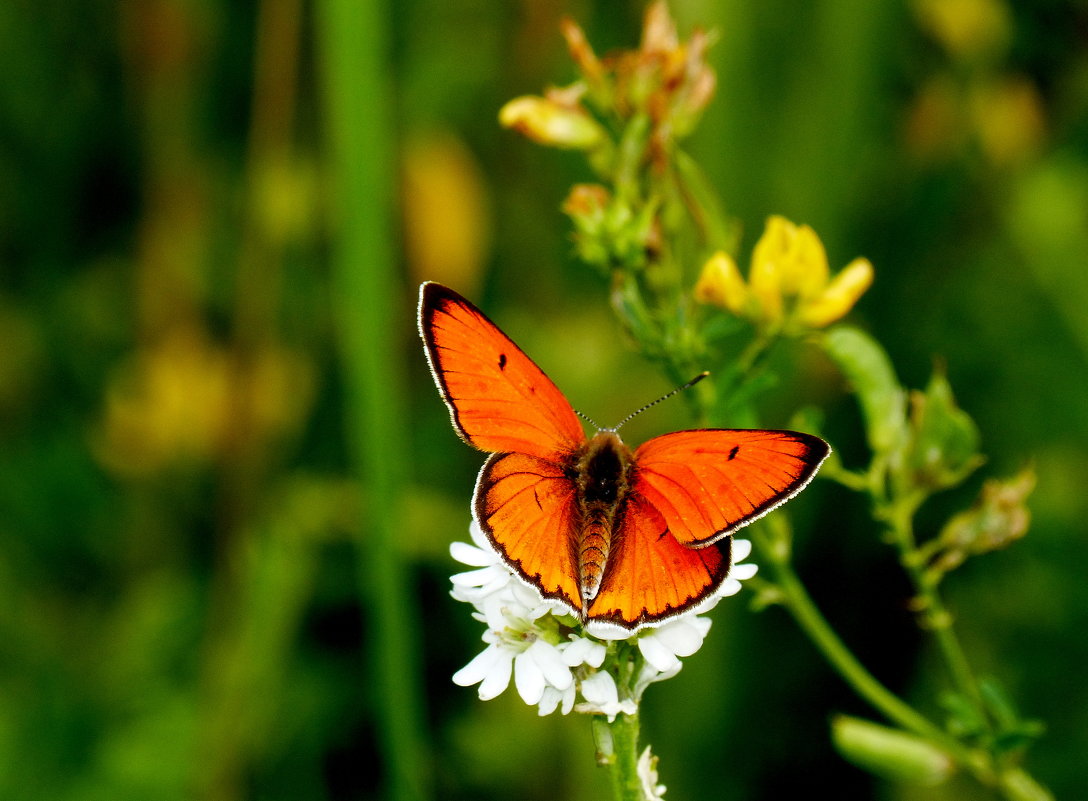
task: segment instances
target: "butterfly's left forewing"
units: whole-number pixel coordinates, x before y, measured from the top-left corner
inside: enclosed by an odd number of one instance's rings
[[[652,505],[664,519],[670,533],[679,543],[690,548],[701,548],[726,536],[788,500],[806,486],[831,450],[825,441],[812,435],[791,431],[704,429],[677,432],[650,439],[635,451],[636,474],[632,484],[634,493]]]
[[[420,289],[419,328],[435,380],[448,407],[456,430],[469,443],[483,451],[525,453],[555,461],[569,454],[585,440],[584,431],[572,407],[548,376],[512,341],[474,305],[453,290],[436,283],[424,283]]]

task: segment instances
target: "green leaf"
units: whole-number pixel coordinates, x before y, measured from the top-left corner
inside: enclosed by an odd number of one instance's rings
[[[987,729],[986,723],[977,707],[966,696],[950,691],[942,694],[939,700],[940,705],[947,711],[948,715],[946,726],[949,732],[960,739],[976,740],[983,736]]]
[[[1045,732],[1045,726],[1039,720],[1022,719],[1012,699],[996,679],[988,677],[980,681],[980,691],[987,710],[997,727],[993,748],[997,754],[1005,756],[1014,754],[1027,748]]]

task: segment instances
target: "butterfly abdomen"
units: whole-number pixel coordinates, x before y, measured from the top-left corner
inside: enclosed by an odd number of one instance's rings
[[[583,611],[587,610],[591,601],[595,598],[605,577],[615,540],[615,534],[621,526],[630,483],[629,476],[632,463],[632,454],[614,433],[602,431],[575,453],[571,472],[577,488],[577,502],[579,514],[576,519],[573,539]]]

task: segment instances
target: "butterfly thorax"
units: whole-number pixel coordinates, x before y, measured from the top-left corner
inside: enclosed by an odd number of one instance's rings
[[[633,460],[632,453],[614,432],[600,432],[573,454],[570,473],[576,484],[578,516],[574,522],[572,545],[579,575],[579,581],[583,611],[587,610],[591,601],[595,598],[605,577],[610,552],[615,544],[614,536],[621,526],[630,484],[630,477]]]

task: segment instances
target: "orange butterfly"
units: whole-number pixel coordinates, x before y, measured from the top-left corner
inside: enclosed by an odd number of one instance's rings
[[[430,367],[458,434],[474,447],[491,454],[478,475],[473,500],[474,517],[496,551],[520,578],[547,598],[561,602],[584,622],[601,621],[631,632],[696,607],[713,595],[730,573],[731,534],[794,496],[807,485],[831,449],[821,438],[793,431],[704,429],[683,431],[656,437],[631,451],[610,428],[587,438],[575,411],[557,387],[533,361],[473,304],[447,287],[431,282],[421,285],[418,323]]]

